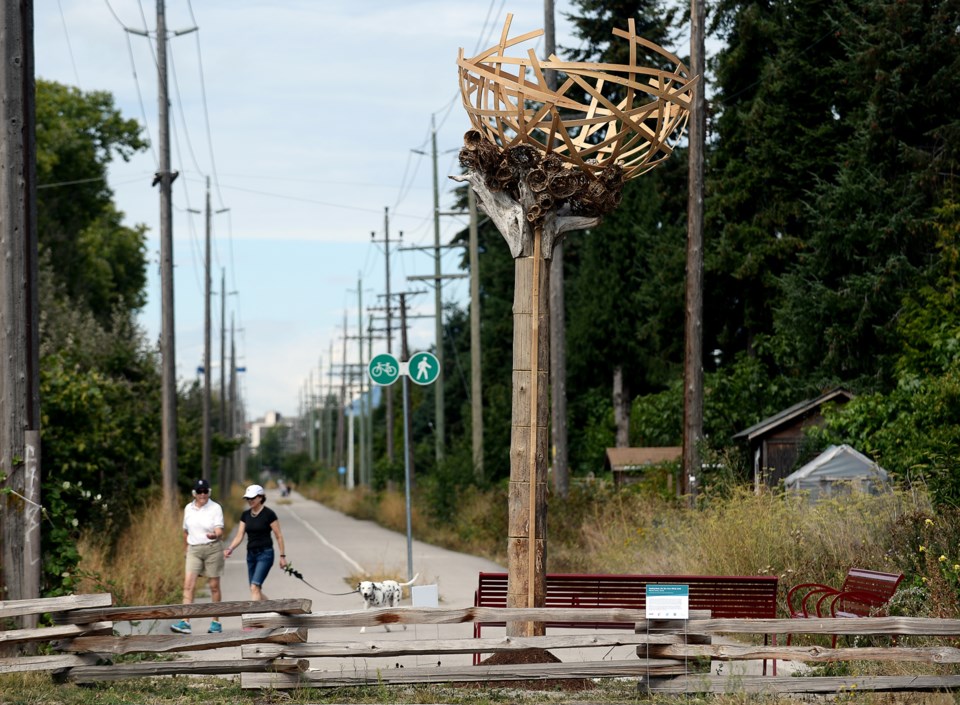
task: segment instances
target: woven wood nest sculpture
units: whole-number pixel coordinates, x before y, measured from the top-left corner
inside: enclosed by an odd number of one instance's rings
[[[634,22],[629,20],[627,30],[614,29],[614,35],[629,42],[629,63],[624,65],[560,61],[555,55],[541,62],[530,48],[525,57],[507,57],[506,50],[543,35],[542,29],[508,39],[512,15],[508,15],[498,44],[470,59],[460,49],[458,61],[461,98],[474,128],[466,133],[459,160],[463,166],[483,174],[488,189],[507,192],[517,201],[526,188],[534,194],[535,203],[527,205],[527,219],[534,224],[548,211],[568,204],[573,213],[601,216],[617,207],[624,182],[650,170],[669,157],[686,124],[696,80],[677,57],[636,34]],[[637,64],[638,49],[662,56],[673,70],[643,67]],[[556,90],[551,90],[543,74],[554,69],[562,82]]]

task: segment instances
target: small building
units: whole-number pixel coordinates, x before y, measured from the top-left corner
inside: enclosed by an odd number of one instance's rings
[[[734,435],[734,440],[746,440],[753,461],[754,488],[759,490],[762,485],[775,487],[791,473],[799,458],[800,447],[806,428],[823,425],[822,408],[828,404],[845,404],[855,396],[844,388],[835,388],[815,398],[798,403]]]
[[[606,448],[605,465],[612,473],[615,487],[633,483],[639,481],[642,477],[641,471],[651,466],[680,460],[682,453],[682,447],[634,447]]]
[[[889,474],[875,462],[849,445],[830,446],[818,456],[785,478],[784,483],[787,491],[807,491],[811,500],[835,496],[853,491],[861,491],[876,495],[889,487]]]

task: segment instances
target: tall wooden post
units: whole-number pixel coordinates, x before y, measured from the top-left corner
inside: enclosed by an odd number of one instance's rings
[[[627,30],[614,29],[615,36],[629,41],[630,61],[625,66],[538,59],[531,48],[523,59],[506,56],[506,49],[543,34],[532,31],[510,40],[509,31],[512,15],[508,16],[498,44],[471,58],[458,55],[461,97],[474,129],[467,131],[459,159],[467,174],[450,178],[469,182],[481,206],[506,240],[515,261],[514,348],[508,543],[508,607],[542,606],[545,600],[548,427],[549,410],[547,388],[550,371],[550,258],[565,232],[593,227],[619,204],[624,181],[647,171],[669,157],[675,137],[685,123],[693,80],[677,57],[638,37],[633,19],[627,21]],[[638,66],[637,47],[657,52],[677,68],[670,72]],[[543,634],[543,624],[507,623],[508,636]],[[551,86],[546,77],[559,68],[567,78],[561,87]],[[606,96],[603,91],[609,86],[627,86],[625,96]]]
[[[0,2],[0,51],[5,60],[0,76],[0,118],[0,283],[0,460],[0,486],[7,491],[0,495],[0,525],[2,545],[2,578],[0,600],[38,598],[40,579],[40,419],[35,144],[35,99],[32,1]],[[23,627],[36,626],[35,616],[22,620]]]

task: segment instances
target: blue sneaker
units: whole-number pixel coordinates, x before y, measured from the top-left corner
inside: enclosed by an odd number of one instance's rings
[[[209,627],[208,633],[220,633],[223,631],[221,623],[218,621],[212,621]]]
[[[191,624],[184,620],[181,620],[180,622],[170,625],[170,630],[177,633],[186,634],[192,634]]]

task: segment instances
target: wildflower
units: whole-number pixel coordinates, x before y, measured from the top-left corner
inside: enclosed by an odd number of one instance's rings
[[[69,490],[71,485],[72,484],[68,481],[64,481],[62,484],[62,488],[65,490]]]
[[[947,557],[946,556],[941,554],[939,557],[938,561],[942,563],[946,562],[947,561]]]
[[[78,527],[79,523],[78,519],[76,518],[75,517],[72,521],[72,525],[74,528]]]
[[[932,526],[934,522],[933,521],[932,519],[927,518],[925,521],[925,525],[930,526]]]
[[[926,547],[922,545],[920,545],[919,548],[919,552],[922,553],[926,552]]]
[[[928,578],[926,577],[922,577],[922,581],[923,583],[927,583],[928,582]]]
[[[960,571],[960,564],[954,564],[953,566],[953,570],[956,571]]]

